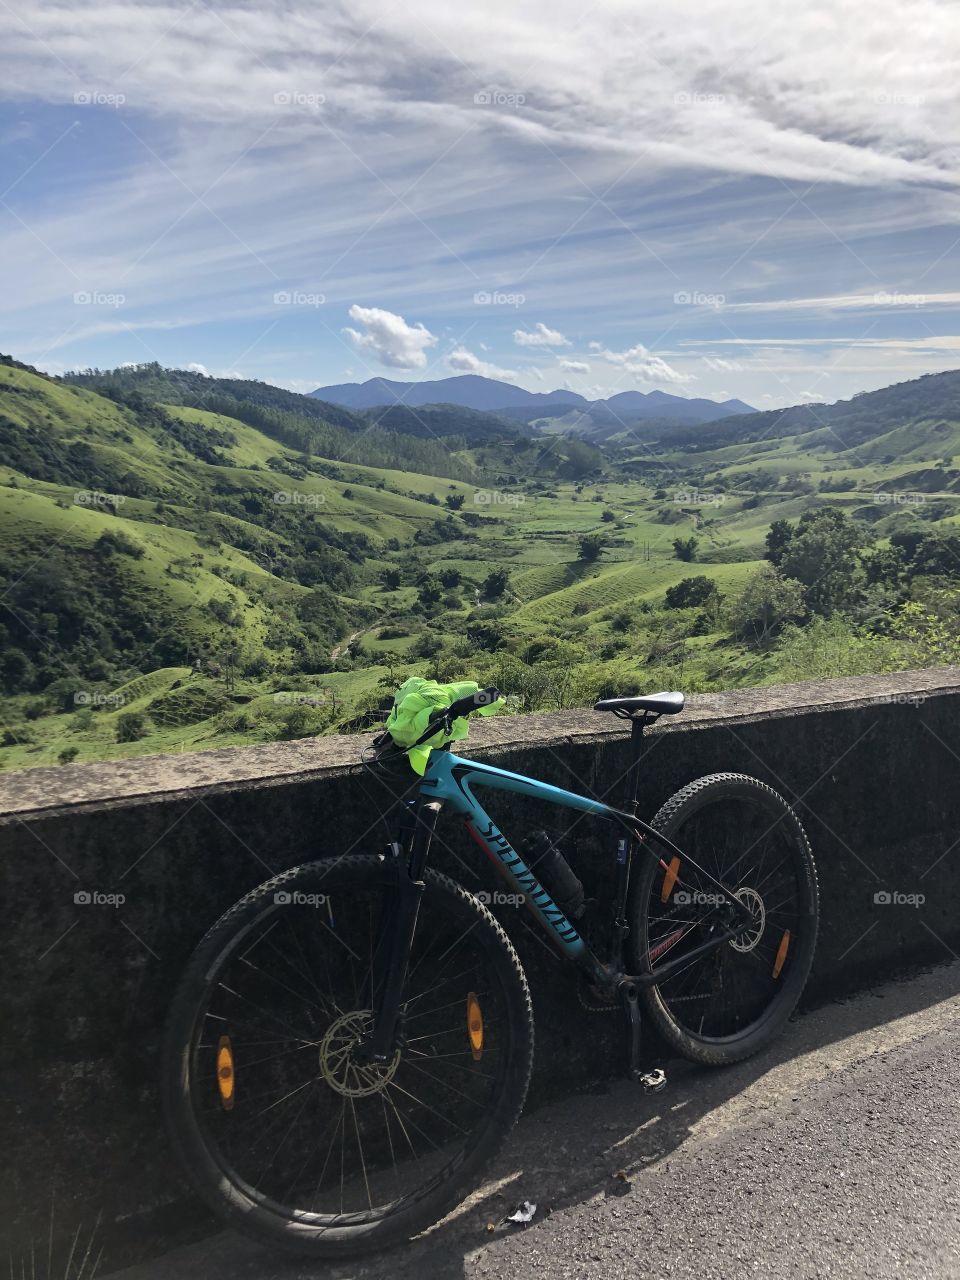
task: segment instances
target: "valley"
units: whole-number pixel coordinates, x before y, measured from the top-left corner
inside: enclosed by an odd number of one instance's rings
[[[539,402],[507,413],[423,397],[353,407],[268,386],[147,365],[51,378],[4,356],[0,366],[0,534],[3,540],[0,633],[0,769],[199,749],[362,729],[378,721],[384,699],[408,674],[497,682],[517,711],[587,705],[601,695],[670,687],[712,692],[781,680],[898,669],[958,659],[960,595],[960,373],[937,374],[840,403],[760,413],[719,412],[712,422],[661,410],[632,418],[628,402],[604,425],[599,408]]]

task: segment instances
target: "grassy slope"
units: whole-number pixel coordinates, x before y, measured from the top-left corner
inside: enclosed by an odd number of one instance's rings
[[[665,589],[687,576],[706,574],[728,595],[755,569],[771,519],[790,518],[825,500],[855,511],[877,492],[960,448],[960,424],[932,421],[902,426],[849,450],[828,431],[689,454],[664,452],[667,498],[655,498],[652,484],[612,479],[581,487],[558,482],[546,493],[527,483],[512,486],[510,503],[477,502],[475,486],[440,478],[334,461],[336,476],[312,474],[298,480],[268,467],[271,458],[294,467],[301,455],[242,422],[197,409],[167,404],[166,413],[207,431],[229,432],[234,443],[220,446],[226,465],[201,462],[185,447],[141,428],[126,409],[86,389],[64,386],[27,372],[0,366],[0,407],[7,417],[62,451],[77,440],[86,442],[98,458],[162,495],[167,512],[160,521],[153,498],[130,497],[113,511],[77,499],[78,485],[39,480],[0,465],[0,547],[6,559],[26,568],[52,544],[89,550],[104,531],[122,528],[145,552],[122,566],[130,585],[162,596],[179,627],[199,645],[214,627],[202,606],[213,598],[237,602],[247,652],[260,651],[275,608],[302,596],[307,589],[269,572],[269,556],[283,541],[270,531],[235,516],[219,516],[219,546],[193,529],[198,508],[218,483],[259,491],[341,533],[365,533],[372,549],[353,594],[375,607],[382,621],[410,611],[406,635],[382,638],[375,623],[358,639],[371,664],[286,682],[291,688],[334,689],[347,705],[369,698],[386,670],[376,660],[394,659],[401,677],[427,665],[412,656],[419,628],[415,586],[386,592],[379,582],[382,569],[410,553],[430,572],[456,567],[464,578],[457,605],[423,630],[462,636],[477,601],[476,587],[493,568],[506,567],[511,577],[504,612],[511,630],[532,640],[575,634],[596,653],[612,637],[611,615],[661,604]],[[1,712],[15,740],[0,750],[0,769],[54,762],[64,747],[76,747],[80,760],[256,741],[273,731],[283,708],[283,676],[245,682],[216,713],[192,723],[167,724],[151,703],[189,675],[187,668],[165,668],[141,679],[151,683],[112,690],[117,698],[88,718],[69,711],[25,723],[31,741],[22,741],[26,698],[8,699]],[[775,672],[715,634],[689,640],[691,671],[721,671],[727,684],[773,680]],[[475,538],[420,547],[413,537],[447,515],[443,502],[450,493],[465,497],[464,509],[485,517]],[[760,505],[745,505],[751,493],[737,478],[759,468],[777,477],[802,477],[813,488],[824,478],[845,488],[830,495],[762,489]],[[131,709],[151,715],[151,734],[138,742],[117,743],[117,720]],[[685,564],[672,555],[672,539],[694,533],[712,562]],[[577,558],[578,538],[597,531],[612,539],[601,560],[588,565]],[[694,476],[701,492],[719,477],[728,489],[713,502],[696,503],[675,496]],[[628,646],[623,658],[642,672],[646,660]],[[175,561],[191,561],[186,577],[170,576]],[[254,543],[263,551],[258,557],[242,549]],[[252,726],[234,727],[241,712]]]

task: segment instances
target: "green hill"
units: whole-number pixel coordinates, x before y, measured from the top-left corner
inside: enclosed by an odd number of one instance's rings
[[[909,651],[896,639],[899,609],[960,574],[958,473],[951,467],[960,431],[946,410],[958,374],[918,380],[915,401],[902,386],[839,406],[785,412],[797,430],[763,435],[769,414],[730,419],[655,442],[596,444],[541,432],[456,405],[358,413],[267,385],[150,366],[52,377],[0,356],[0,768],[263,741],[367,724],[386,692],[411,672],[496,679],[526,708],[583,704],[602,691],[672,685],[706,689],[769,680],[814,660],[788,645],[789,622],[837,625],[866,629],[869,660],[850,634],[838,648],[845,662],[903,663]],[[743,591],[769,570],[769,531],[786,520],[795,538],[801,605],[759,645],[741,623]],[[849,542],[850,581],[836,588],[837,611],[823,604],[826,572],[806,564],[805,521],[827,509],[838,512],[839,526],[816,526],[822,556],[838,538]],[[845,437],[825,425],[832,407],[845,418]]]

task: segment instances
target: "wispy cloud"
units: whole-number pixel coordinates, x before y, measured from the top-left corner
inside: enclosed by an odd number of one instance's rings
[[[666,12],[627,0],[584,9],[579,0],[452,8],[438,0],[359,0],[320,7],[296,0],[84,4],[77,0],[24,0],[11,15],[0,51],[0,94],[11,106],[0,127],[7,192],[0,214],[0,253],[6,269],[0,311],[26,359],[68,350],[81,362],[150,357],[229,368],[252,346],[242,365],[281,382],[342,380],[348,348],[380,367],[425,371],[439,334],[461,360],[537,383],[530,361],[588,329],[604,391],[718,379],[746,399],[792,394],[756,323],[796,344],[836,344],[838,360],[822,373],[824,393],[858,390],[863,376],[891,379],[956,357],[947,339],[924,341],[921,319],[960,309],[955,223],[960,217],[960,151],[951,135],[960,32],[949,0],[823,0],[799,9],[791,0],[679,0]],[[83,291],[125,295],[120,314],[77,311],[73,295]],[[711,349],[735,341],[755,350],[738,371],[709,365]],[[863,369],[861,336],[887,343],[891,364]],[[677,306],[677,291],[726,298],[723,307]],[[515,298],[515,306],[475,306],[480,290]],[[324,299],[323,303],[278,307],[278,293]],[[275,327],[270,356],[257,342]]]

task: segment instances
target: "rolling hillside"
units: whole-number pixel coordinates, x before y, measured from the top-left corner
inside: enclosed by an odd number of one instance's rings
[[[855,591],[857,616],[884,630],[918,582],[949,580],[960,511],[953,455],[960,450],[958,422],[947,415],[958,374],[920,380],[915,401],[903,387],[842,405],[786,412],[796,431],[764,437],[770,415],[750,415],[686,432],[673,423],[656,442],[595,444],[508,424],[495,415],[454,405],[356,412],[260,383],[216,379],[152,365],[52,378],[0,357],[0,596],[0,768],[291,737],[368,723],[384,694],[411,672],[496,679],[525,707],[578,705],[606,690],[672,685],[707,689],[774,679],[787,659],[777,646],[748,644],[737,630],[735,602],[768,566],[770,527],[835,510],[867,553],[894,559]],[[903,650],[873,646],[869,662],[899,662]],[[829,426],[831,407],[858,438],[854,444]],[[846,640],[843,662],[860,651]]]

